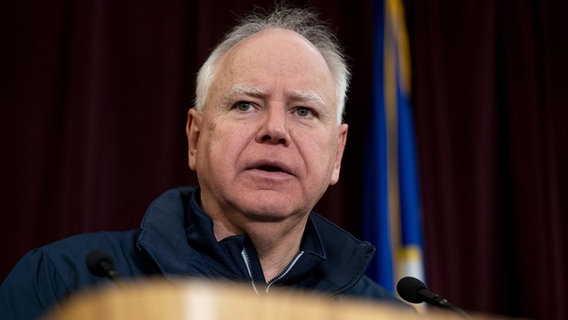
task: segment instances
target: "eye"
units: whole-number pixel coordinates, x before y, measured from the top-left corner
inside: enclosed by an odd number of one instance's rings
[[[253,104],[249,102],[245,101],[239,101],[233,105],[233,109],[237,109],[238,111],[245,112],[249,111],[253,108]]]
[[[311,117],[315,116],[315,112],[311,109],[306,107],[300,107],[295,110],[295,113],[299,116],[304,118]]]

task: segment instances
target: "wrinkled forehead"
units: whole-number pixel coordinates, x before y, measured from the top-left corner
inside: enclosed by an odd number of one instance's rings
[[[236,83],[224,93],[223,100],[226,101],[233,101],[238,99],[241,97],[253,97],[261,99],[265,99],[271,95],[270,91],[260,87]],[[322,108],[326,108],[326,102],[318,92],[304,89],[290,89],[284,92],[284,96],[293,101],[302,102],[308,105],[313,105]]]
[[[293,54],[307,58],[309,54],[314,58],[318,59],[325,63],[325,61],[319,50],[308,40],[296,32],[290,30],[277,28],[273,28],[255,33],[235,44],[225,55],[229,56],[232,54],[240,53],[246,55],[247,53],[253,53],[270,52],[277,55],[273,58],[288,54]]]
[[[330,69],[323,56],[313,44],[300,35],[290,30],[278,29],[271,29],[253,35],[243,40],[232,48],[220,59],[215,79],[216,85],[235,92],[249,91],[248,92],[267,90],[266,85],[288,85],[287,91],[295,97],[321,101],[326,104],[335,105],[335,89],[333,77]]]

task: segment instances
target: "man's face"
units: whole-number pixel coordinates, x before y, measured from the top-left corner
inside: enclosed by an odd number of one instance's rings
[[[207,212],[225,215],[239,215],[251,221],[278,221],[294,216],[306,216],[329,186],[337,182],[347,133],[347,125],[337,123],[336,96],[334,81],[330,71],[322,56],[312,44],[294,32],[278,29],[273,29],[247,38],[230,50],[221,60],[202,113],[191,110],[188,118],[189,162],[191,169],[196,171],[201,189],[202,205]]]

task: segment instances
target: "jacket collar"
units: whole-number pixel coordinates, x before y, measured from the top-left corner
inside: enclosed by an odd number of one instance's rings
[[[213,259],[220,260],[222,265],[227,265],[233,274],[225,274],[223,277],[241,279],[248,275],[241,259],[240,250],[247,245],[247,237],[243,235],[232,236],[217,243],[214,237],[212,221],[200,207],[198,199],[198,189],[194,187],[180,187],[166,192],[156,199],[149,207],[141,224],[141,232],[138,238],[138,247],[146,251],[166,277],[191,274],[191,268],[195,261],[204,259],[198,252],[207,252]],[[289,277],[298,276],[309,271],[318,281],[310,281],[308,286],[322,292],[338,293],[347,290],[359,280],[368,266],[374,252],[374,247],[367,243],[358,240],[350,234],[316,213],[311,213],[300,249],[305,252],[302,263]],[[250,245],[255,256],[254,248]]]
[[[159,269],[164,276],[173,275],[182,275],[186,274],[189,263],[196,254],[192,248],[188,244],[185,233],[185,213],[188,209],[190,196],[196,188],[190,187],[182,187],[169,190],[162,194],[150,204],[141,223],[141,231],[139,235],[137,244],[138,248],[144,250],[152,258]]]

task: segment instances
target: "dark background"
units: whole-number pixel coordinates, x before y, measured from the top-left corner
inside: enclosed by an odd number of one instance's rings
[[[427,280],[430,287],[467,310],[545,319],[567,319],[568,211],[567,96],[568,92],[567,1],[405,0],[413,68],[413,91],[424,226]],[[86,1],[57,0],[51,1],[3,1],[0,5],[0,39],[1,173],[0,278],[4,277],[22,254],[35,247],[79,232],[137,228],[148,204],[165,189],[195,182],[195,177],[187,168],[184,126],[187,108],[192,105],[195,74],[208,53],[237,16],[249,11],[253,4],[271,5],[274,1],[180,1],[96,0]],[[316,209],[350,231],[359,234],[361,209],[363,146],[366,139],[365,119],[371,106],[373,1],[289,1],[315,7],[334,25],[350,59],[354,77],[346,117],[350,129],[340,184],[330,189]]]

